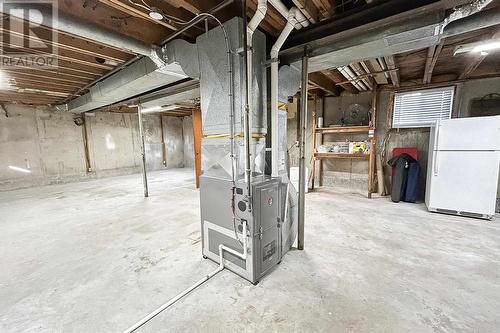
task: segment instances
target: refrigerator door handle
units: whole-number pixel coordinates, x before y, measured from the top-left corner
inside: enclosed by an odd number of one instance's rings
[[[440,126],[440,121],[438,120],[436,124],[436,132],[435,139],[433,155],[434,154],[433,160],[434,162],[434,176],[437,176],[438,172],[438,154],[439,140]]]
[[[438,174],[438,151],[434,150],[434,159],[433,157],[434,165],[434,176],[437,176]]]

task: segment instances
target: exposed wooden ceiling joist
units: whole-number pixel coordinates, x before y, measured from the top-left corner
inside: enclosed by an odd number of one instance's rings
[[[146,20],[165,27],[174,31],[178,30],[176,27],[162,20],[156,20],[150,17],[149,14],[142,10],[137,6],[132,5],[130,2],[126,3],[122,2],[118,0],[99,0],[100,2],[123,12]]]
[[[309,0],[292,0],[295,5],[304,15],[310,22],[315,23],[319,21],[319,10],[317,6],[315,6],[313,2]]]
[[[311,82],[325,91],[334,96],[339,96],[341,92],[340,88],[336,86],[334,81],[333,81],[327,76],[320,72],[316,72],[314,73],[310,73],[309,76],[309,81]]]
[[[400,82],[399,73],[400,72],[396,71],[396,62],[393,55],[385,57],[384,56],[385,61],[389,70],[394,70],[389,73],[393,86],[397,88],[400,86]]]
[[[427,84],[431,83],[433,72],[438,59],[441,53],[442,49],[444,45],[444,39],[436,46],[430,47],[428,50],[424,72],[423,83]]]
[[[350,82],[346,83],[338,84],[346,79],[344,77],[337,69],[332,69],[334,70],[328,70],[322,71],[323,74],[327,76],[337,85],[338,85],[348,92],[352,94],[356,94],[359,92]]]
[[[379,73],[374,75],[374,78],[377,84],[381,85],[384,84],[388,84],[388,81],[384,73],[382,68],[378,62],[377,59],[371,59],[369,60],[364,62],[365,65],[368,69],[370,73]]]

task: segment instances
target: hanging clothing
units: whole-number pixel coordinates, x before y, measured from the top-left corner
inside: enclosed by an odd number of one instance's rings
[[[420,167],[417,160],[408,154],[403,153],[390,159],[387,163],[394,168],[395,172],[393,179],[391,193],[391,200],[394,202],[404,201],[409,202],[416,202],[418,194],[418,180],[420,171]]]

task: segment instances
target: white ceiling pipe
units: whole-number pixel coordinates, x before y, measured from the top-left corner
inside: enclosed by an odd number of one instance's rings
[[[271,157],[271,169],[273,177],[277,177],[279,173],[279,165],[278,160],[279,156],[278,151],[279,141],[278,130],[279,132],[278,119],[278,73],[278,55],[281,48],[289,35],[297,25],[296,15],[301,12],[295,7],[294,7],[288,12],[287,23],[273,46],[270,53],[271,63]]]
[[[347,80],[351,81],[351,83],[354,87],[360,91],[364,91],[367,89],[361,83],[361,82],[355,80],[355,75],[345,66],[340,66],[342,67],[337,68],[340,72]]]
[[[364,91],[368,90],[363,81],[364,80],[357,80],[357,76],[356,73],[353,72],[350,67],[346,66],[344,68],[345,73],[349,74],[348,75],[358,88],[362,91]]]
[[[290,10],[285,6],[281,0],[269,0],[269,2],[284,18],[288,19]],[[298,29],[309,26],[310,23],[300,10],[297,9],[296,16],[295,14],[296,21],[295,28]]]

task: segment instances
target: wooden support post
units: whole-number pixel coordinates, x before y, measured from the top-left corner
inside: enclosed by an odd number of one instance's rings
[[[201,110],[198,106],[192,110],[193,133],[194,143],[194,156],[195,168],[196,188],[200,188],[200,180],[199,180],[201,173],[201,151],[202,129],[202,123]]]
[[[312,114],[312,124],[313,140],[312,149],[313,147],[313,152],[315,152],[317,148],[316,146],[317,136],[316,127],[317,129],[317,94],[315,94],[314,97],[314,108]],[[315,186],[316,168],[316,160],[314,157],[312,160],[312,173],[311,190],[314,190]]]
[[[376,191],[374,191],[374,187],[376,155],[376,141],[375,137],[376,121],[376,114],[378,99],[378,87],[375,81],[376,80],[372,80],[373,87],[372,96],[372,113],[369,126],[370,127],[369,131],[370,149],[369,155],[368,178],[368,198],[371,198],[371,194]]]
[[[88,134],[86,118],[85,113],[83,115],[82,133],[84,148],[85,159],[86,167],[86,172],[88,173],[92,171],[90,159],[90,151],[88,141]]]
[[[324,168],[323,165],[323,160],[322,158],[319,162],[319,187],[322,187],[323,185]],[[323,95],[321,102],[321,115],[323,118],[323,126],[325,126],[324,122],[325,120],[325,98]],[[324,140],[324,136],[322,132],[319,136],[319,145],[323,145]]]

